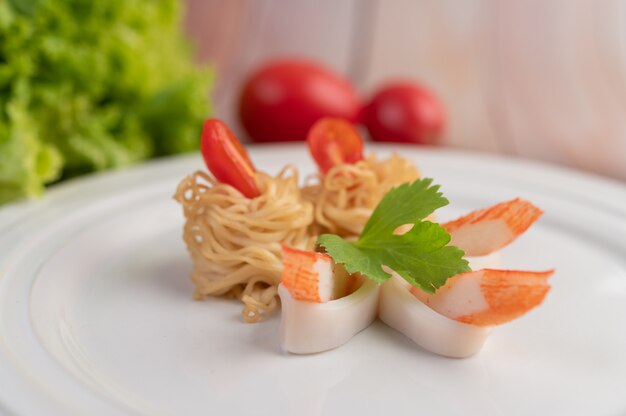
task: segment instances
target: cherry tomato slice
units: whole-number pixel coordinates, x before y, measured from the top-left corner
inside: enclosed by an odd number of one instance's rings
[[[255,169],[245,149],[225,123],[218,119],[209,119],[205,121],[201,138],[201,151],[206,164],[208,168],[218,181],[230,185],[239,191],[248,198],[254,198],[260,195],[258,188],[255,181]]]
[[[307,136],[307,141],[309,149],[321,172],[325,173],[331,168],[338,165],[346,163],[355,163],[363,159],[363,142],[358,132],[354,126],[346,120],[338,118],[325,117],[317,121],[310,129]]]

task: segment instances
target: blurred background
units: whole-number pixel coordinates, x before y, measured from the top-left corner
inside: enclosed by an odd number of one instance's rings
[[[530,157],[563,164],[626,180],[626,1],[559,0],[546,1],[440,0],[344,0],[340,1],[272,0],[245,1],[188,0],[187,31],[199,46],[198,56],[201,62],[214,63],[218,75],[214,95],[216,112],[236,125],[235,94],[246,74],[260,62],[276,57],[293,55],[313,57],[348,77],[364,95],[389,79],[408,78],[423,83],[439,96],[447,112],[447,124],[443,140],[445,145]]]
[[[250,130],[242,127],[238,109],[240,93],[251,73],[276,58],[307,58],[349,81],[364,104],[391,80],[406,80],[426,89],[439,101],[445,115],[440,136],[424,142],[438,146],[477,150],[548,161],[626,181],[626,1],[558,0],[549,1],[441,0],[322,0],[192,0],[149,2],[32,1],[10,0],[0,4],[0,202],[40,193],[41,185],[88,171],[118,167],[151,157],[195,149],[202,119],[214,114],[228,122],[243,141],[250,141]]]

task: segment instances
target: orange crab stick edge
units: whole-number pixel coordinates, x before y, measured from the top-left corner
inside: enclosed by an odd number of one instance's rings
[[[339,118],[326,117],[317,121],[309,130],[307,137],[307,141],[310,152],[317,164],[320,171],[324,174],[332,167],[347,163],[355,163],[363,159],[363,142],[356,128],[346,120]]]
[[[474,211],[453,221],[448,222],[442,225],[452,235],[450,244],[456,246],[465,251],[466,256],[481,256],[488,255],[509,244],[529,228],[544,212],[531,203],[518,198],[513,200],[500,203],[487,208]]]
[[[553,270],[539,272],[486,269],[460,274],[451,278],[434,294],[428,294],[416,288],[411,289],[412,294],[435,311],[451,319],[464,323],[476,326],[488,326],[499,325],[516,319],[542,303],[550,288],[547,280],[553,274]]]
[[[284,245],[282,246],[283,262],[283,270],[281,278],[282,284],[289,292],[294,299],[320,303],[324,303],[332,300],[334,291],[333,264],[332,258],[326,254],[310,251],[301,250]]]
[[[201,139],[201,151],[205,162],[209,170],[219,182],[227,184],[236,189],[248,198],[254,198],[260,195],[255,179],[255,169],[244,147],[224,122],[218,119],[207,119],[204,124]]]

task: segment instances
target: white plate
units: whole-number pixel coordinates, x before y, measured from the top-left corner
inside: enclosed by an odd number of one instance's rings
[[[248,325],[240,321],[241,304],[227,300],[191,301],[192,285],[187,276],[191,268],[181,238],[182,214],[171,196],[179,179],[203,165],[199,157],[165,160],[130,170],[75,181],[51,190],[43,200],[0,210],[0,411],[19,415],[58,414],[102,415],[309,414],[428,414],[525,415],[529,414],[606,415],[626,413],[626,187],[571,171],[531,163],[465,153],[407,148],[401,152],[415,160],[425,174],[440,183],[452,204],[439,212],[442,219],[517,196],[532,200],[547,212],[530,231],[502,253],[506,267],[535,270],[556,267],[552,290],[543,305],[523,318],[495,330],[481,353],[471,359],[457,360],[430,355],[378,321],[338,350],[312,356],[291,356],[280,353],[278,342],[279,315],[262,324]],[[314,167],[302,146],[254,147],[250,153],[259,169],[275,172],[286,162],[296,162],[302,172],[311,173]],[[389,154],[389,147],[378,147],[379,154]]]

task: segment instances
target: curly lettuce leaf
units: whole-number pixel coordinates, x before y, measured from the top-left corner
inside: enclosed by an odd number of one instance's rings
[[[190,50],[180,32],[180,8],[177,0],[150,0],[97,2],[85,0],[13,0],[0,4],[0,203],[23,197],[40,195],[46,184],[61,178],[98,170],[120,167],[151,157],[197,149],[202,120],[210,115],[208,97],[211,73],[194,65],[190,57]]]

